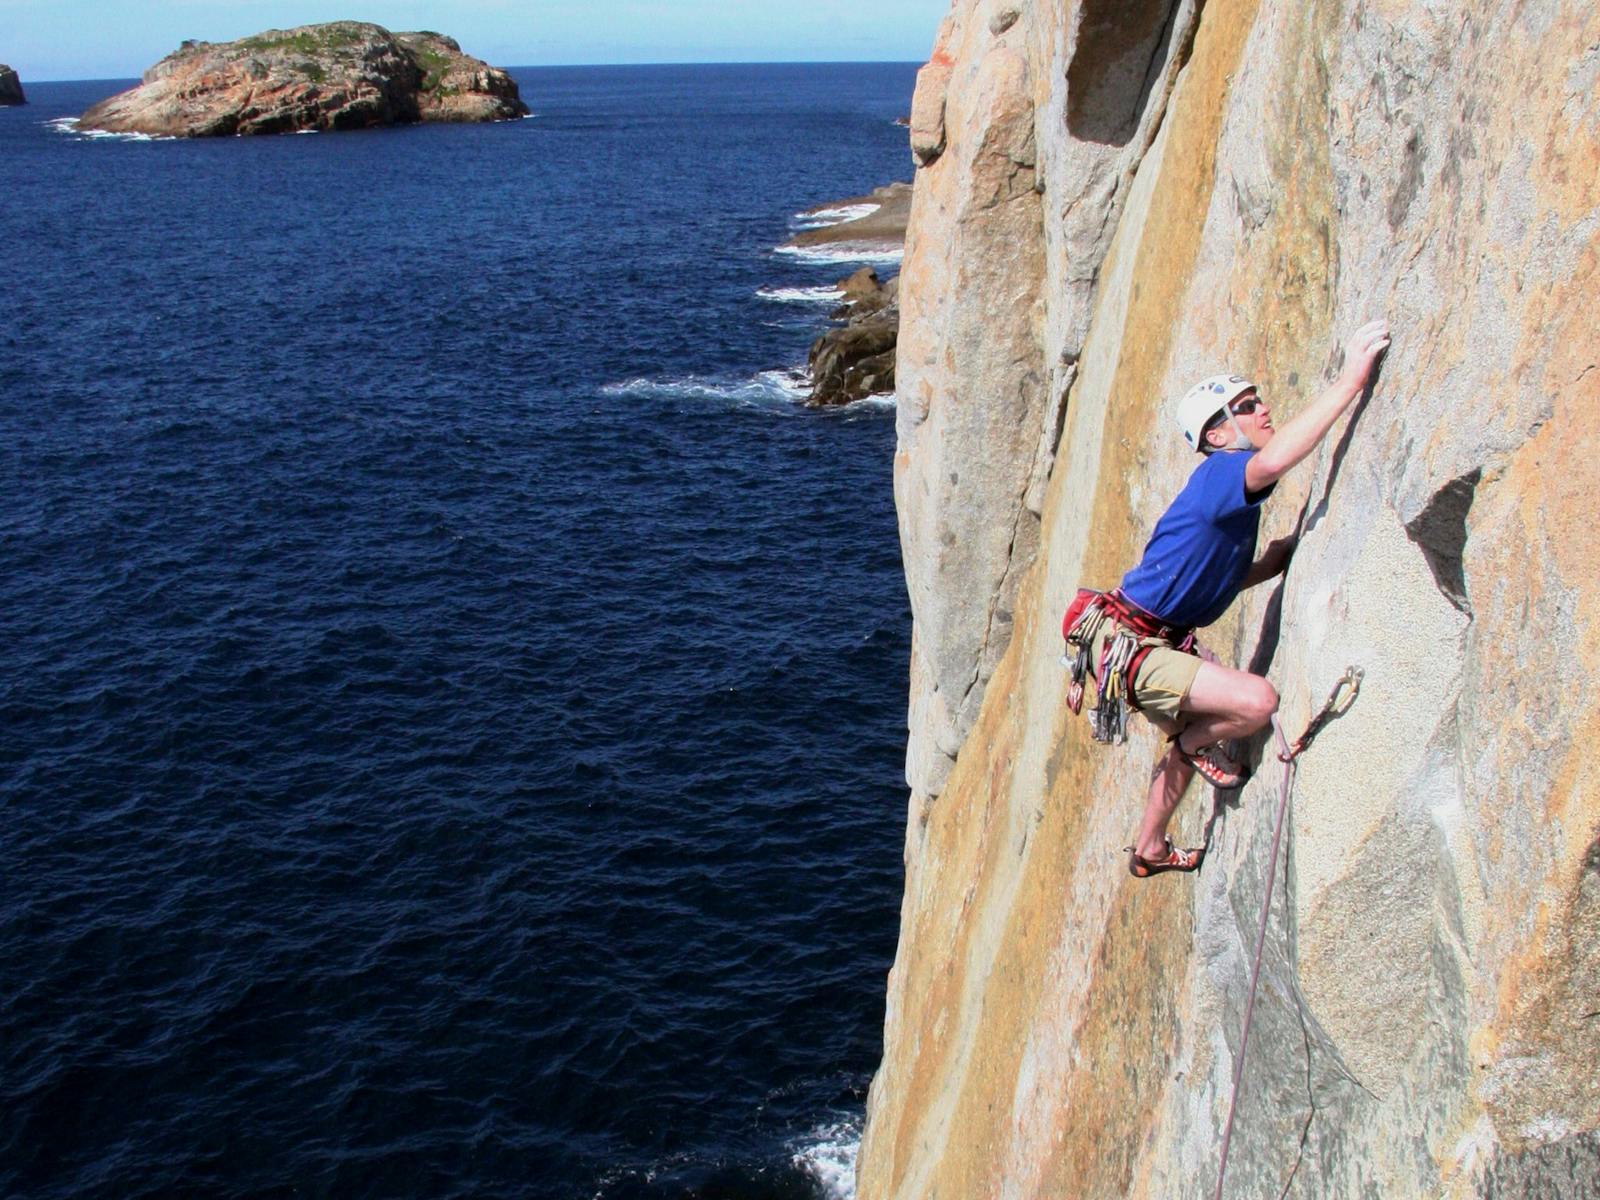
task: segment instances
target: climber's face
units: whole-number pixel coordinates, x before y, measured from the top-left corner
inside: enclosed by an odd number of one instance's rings
[[[1242,433],[1250,448],[1259,449],[1266,445],[1275,432],[1268,406],[1255,388],[1251,387],[1243,392],[1227,406],[1231,420],[1219,411],[1204,435],[1215,449],[1245,448],[1238,443],[1238,434]]]
[[[1275,432],[1269,408],[1256,389],[1251,388],[1235,399],[1229,406],[1231,413],[1253,448],[1259,449],[1266,445]]]

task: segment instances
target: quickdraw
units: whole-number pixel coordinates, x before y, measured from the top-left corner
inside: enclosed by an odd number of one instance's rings
[[[1316,736],[1328,722],[1345,714],[1353,704],[1358,695],[1364,675],[1363,669],[1351,665],[1333,687],[1324,706],[1308,723],[1305,729],[1286,754],[1279,752],[1280,761],[1289,762],[1303,754]]]

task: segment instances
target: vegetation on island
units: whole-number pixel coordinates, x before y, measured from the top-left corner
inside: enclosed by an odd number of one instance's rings
[[[287,31],[270,31],[242,39],[235,44],[245,50],[279,53],[293,52],[305,55],[325,54],[358,45],[371,39],[374,27],[358,22],[336,22],[327,24]]]

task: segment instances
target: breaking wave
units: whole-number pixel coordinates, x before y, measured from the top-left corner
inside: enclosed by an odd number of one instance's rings
[[[175,141],[180,139],[170,135],[154,135],[136,132],[116,132],[96,129],[84,130],[79,128],[80,117],[66,117],[52,119],[43,123],[54,132],[71,135],[83,140],[104,140],[134,142]]]
[[[614,397],[677,400],[704,400],[730,402],[740,406],[791,406],[806,399],[810,392],[809,378],[802,369],[793,368],[762,371],[753,377],[741,380],[692,375],[676,379],[656,379],[640,377],[603,386],[601,394]]]
[[[791,1163],[818,1185],[825,1200],[853,1200],[856,1193],[856,1162],[861,1143],[863,1119],[858,1116],[818,1127],[792,1147]]]
[[[774,253],[793,258],[805,263],[819,265],[831,265],[852,263],[893,265],[901,263],[905,254],[902,247],[879,244],[839,243],[824,247],[798,247],[785,245],[774,248]]]
[[[801,229],[823,228],[864,217],[876,212],[881,206],[875,202],[811,210],[795,214],[792,219],[795,226]]]
[[[892,392],[871,394],[842,407],[840,411],[858,411],[866,409],[893,409],[896,404],[896,395]]]
[[[840,288],[830,286],[818,287],[764,287],[757,290],[757,296],[763,299],[790,304],[836,304],[844,299],[844,293]]]

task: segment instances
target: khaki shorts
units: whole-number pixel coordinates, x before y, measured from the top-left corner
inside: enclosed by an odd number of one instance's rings
[[[1192,720],[1192,714],[1181,709],[1182,701],[1187,697],[1202,661],[1215,659],[1197,643],[1195,654],[1186,653],[1164,645],[1152,648],[1140,665],[1134,684],[1134,705],[1155,727],[1168,736],[1174,736]],[[1107,641],[1119,628],[1115,621],[1108,619],[1101,623],[1091,649],[1090,666],[1098,682],[1098,669]]]

